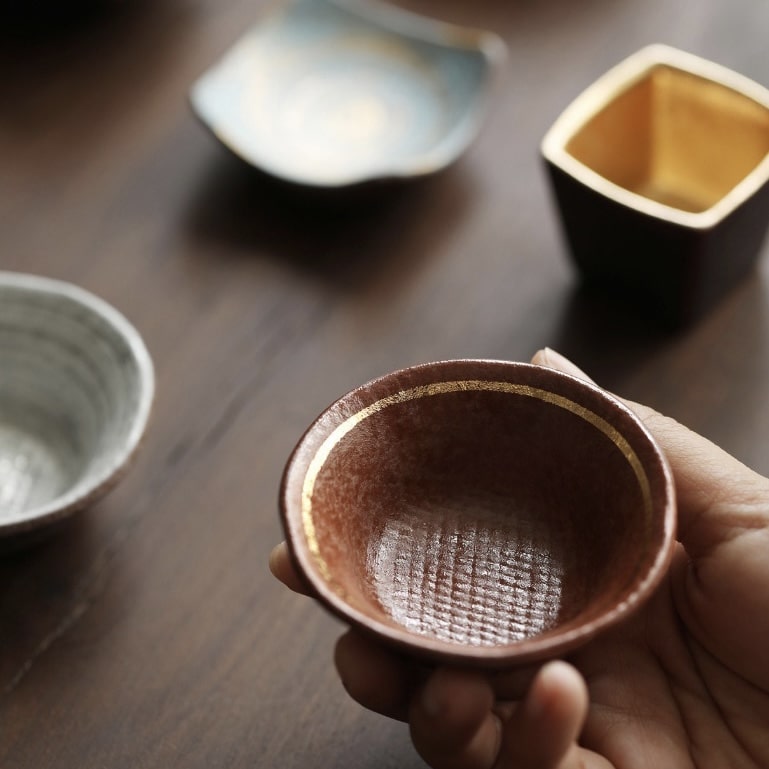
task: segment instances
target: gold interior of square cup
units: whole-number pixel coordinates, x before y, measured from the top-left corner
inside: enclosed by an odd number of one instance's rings
[[[769,181],[769,90],[746,77],[713,62],[664,45],[650,45],[637,52],[595,81],[560,115],[542,141],[542,153],[546,160],[577,180],[605,196],[647,214],[698,229],[713,226]]]
[[[615,184],[665,205],[695,213],[710,209],[756,167],[769,152],[769,108],[724,85],[668,65],[657,65],[586,123],[566,144],[566,150],[578,160]]]

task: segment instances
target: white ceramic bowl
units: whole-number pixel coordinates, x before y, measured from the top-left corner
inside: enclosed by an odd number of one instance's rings
[[[138,332],[116,309],[88,292],[68,283],[32,275],[0,272],[0,537],[15,534],[53,522],[94,501],[114,485],[137,448],[147,425],[154,393],[154,375],[151,359]]]

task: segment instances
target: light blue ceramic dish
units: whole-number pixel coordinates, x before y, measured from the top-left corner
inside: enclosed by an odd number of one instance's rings
[[[501,40],[493,34],[444,24],[387,5],[339,0],[289,0],[246,34],[225,56],[193,85],[190,96],[193,110],[224,144],[249,163],[273,175],[300,184],[322,187],[338,187],[381,178],[421,176],[440,170],[458,158],[477,135],[487,106],[493,75],[506,50]]]

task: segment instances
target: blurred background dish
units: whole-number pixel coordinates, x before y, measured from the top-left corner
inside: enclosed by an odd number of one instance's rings
[[[139,444],[148,420],[154,391],[153,365],[140,335],[119,312],[97,297],[71,284],[38,276],[1,272],[0,277],[0,537],[15,534],[59,520],[105,493],[115,483]]]
[[[191,105],[199,117],[227,147],[251,164],[275,176],[306,185],[332,188],[379,178],[420,176],[434,172],[453,162],[475,138],[487,106],[493,71],[504,54],[504,43],[493,34],[448,25],[381,4],[348,2],[344,0],[292,0],[263,19],[191,88]]]

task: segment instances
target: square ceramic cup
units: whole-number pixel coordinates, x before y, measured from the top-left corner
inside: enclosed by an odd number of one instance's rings
[[[640,50],[593,83],[561,114],[544,138],[541,147],[574,261],[586,282],[623,301],[631,298],[643,313],[677,328],[699,318],[747,274],[759,256],[769,221],[769,90],[743,76],[714,63],[666,46],[654,45]]]

